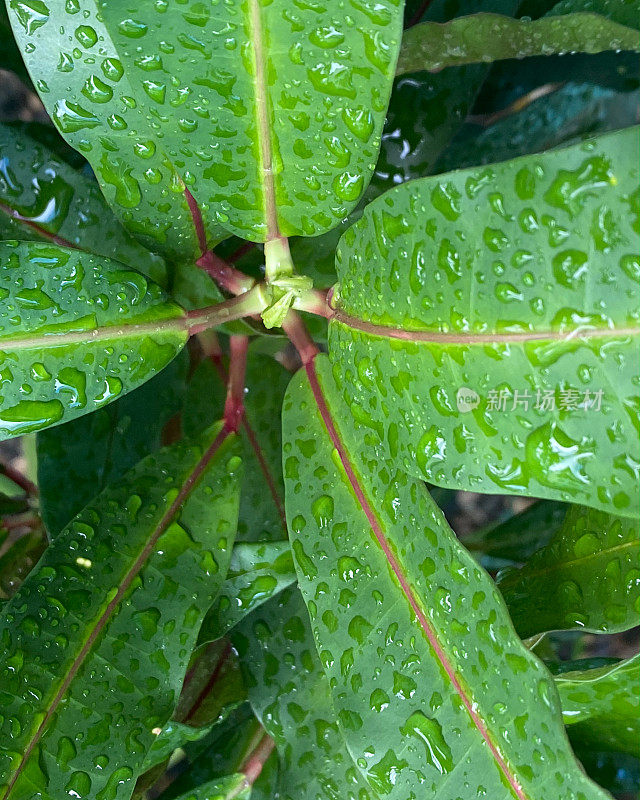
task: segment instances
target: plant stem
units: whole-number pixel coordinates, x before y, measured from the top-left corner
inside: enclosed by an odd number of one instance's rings
[[[231,263],[236,263],[237,261],[256,247],[256,244],[253,242],[246,242],[236,249],[232,254],[228,256],[227,261]]]
[[[298,352],[303,365],[308,365],[319,352],[319,350],[309,334],[300,316],[293,311],[290,311],[282,324],[283,329]]]
[[[202,255],[196,262],[197,265],[206,271],[219,286],[232,294],[237,295],[247,292],[255,285],[255,280],[234,268],[211,250],[209,250]]]
[[[432,0],[424,0],[420,6],[416,11],[405,27],[409,28],[419,23],[431,4]]]
[[[265,285],[259,284],[238,296],[219,304],[189,312],[187,316],[189,335],[194,335],[212,327],[215,327],[224,323],[261,313],[270,303],[270,291]]]
[[[8,478],[28,495],[38,495],[38,489],[35,484],[20,472],[5,462],[0,462],[0,472]]]
[[[240,772],[244,774],[246,779],[247,786],[252,786],[260,775],[265,764],[275,747],[275,742],[264,729],[263,732],[252,752],[248,754],[247,758],[240,768]]]
[[[275,281],[282,278],[292,276],[294,273],[293,263],[291,257],[288,238],[279,236],[266,242],[264,246],[265,262],[265,276],[267,283]]]
[[[294,308],[309,313],[329,319],[333,316],[334,312],[328,302],[328,295],[330,290],[323,290],[313,289],[299,296],[294,303]]]
[[[230,340],[230,357],[228,386],[224,412],[225,423],[231,431],[237,432],[244,414],[244,398],[246,365],[249,340],[248,336],[242,335],[231,335]]]

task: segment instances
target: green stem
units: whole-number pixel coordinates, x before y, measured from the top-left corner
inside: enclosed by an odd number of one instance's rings
[[[271,301],[271,290],[263,283],[238,296],[213,306],[189,312],[187,316],[188,330],[190,337],[209,328],[215,327],[228,322],[261,313],[268,307]]]

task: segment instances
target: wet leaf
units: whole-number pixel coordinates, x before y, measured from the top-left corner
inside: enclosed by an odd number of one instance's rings
[[[247,479],[243,484],[237,537],[241,541],[276,540],[287,534],[283,506],[284,489],[282,480],[280,415],[282,402],[290,374],[271,357],[254,352],[253,347],[248,354],[245,384],[247,388],[244,397],[245,413],[239,433],[242,440]],[[226,391],[226,366],[220,361],[209,359],[200,364],[190,381],[183,417],[183,429],[187,435],[205,428],[222,413]]]
[[[167,278],[165,265],[160,257],[149,252],[127,233],[112,213],[95,181],[72,167],[46,145],[32,138],[25,126],[0,125],[0,235],[3,239],[46,240],[125,263],[164,285]]]
[[[282,763],[279,788],[281,800],[324,800],[329,797],[344,800],[376,800],[377,795],[368,788],[360,775],[340,734],[327,680],[315,649],[306,608],[298,590],[290,587],[245,620],[234,635],[234,641],[239,649],[248,674],[250,702],[266,729],[275,740]]]
[[[156,451],[161,447],[165,425],[182,407],[186,390],[186,376],[188,365],[188,354],[184,349],[168,366],[146,383],[129,394],[90,414],[37,433],[37,462],[41,512],[50,537],[54,537],[86,504],[110,483],[119,478],[145,455]],[[73,492],[68,491],[68,486],[73,486]]]
[[[248,800],[251,796],[251,787],[247,784],[246,777],[241,774],[234,774],[220,779],[216,779],[180,795],[176,800],[230,800],[230,798],[241,800]]]
[[[558,151],[412,182],[388,192],[369,206],[362,219],[344,235],[337,253],[339,284],[329,335],[329,351],[351,413],[371,434],[383,440],[387,453],[408,471],[440,486],[481,492],[529,495],[582,503],[627,516],[638,514],[637,478],[632,463],[637,460],[637,409],[638,272],[636,251],[638,178],[637,129],[631,128]]]
[[[187,341],[187,321],[181,308],[169,301],[162,289],[142,275],[121,264],[51,244],[0,242],[0,295],[2,302],[0,321],[0,439],[26,434],[97,410],[149,379],[173,359]]]
[[[577,141],[581,138],[638,124],[640,91],[619,92],[587,83],[570,82],[534,101],[517,112],[500,119],[486,128],[473,124],[465,125],[438,159],[434,172],[446,172],[450,170],[487,164],[549,149]]]
[[[195,648],[193,652],[173,717],[175,721],[198,727],[209,727],[225,721],[233,711],[246,700],[246,693],[237,657],[227,639],[220,639]]]
[[[541,548],[547,545],[549,541],[560,529],[570,506],[565,503],[555,501],[541,500],[534,503],[528,508],[497,525],[486,528],[464,537],[463,542],[467,549],[480,554],[513,562],[523,562]]]
[[[170,720],[157,735],[150,748],[141,767],[141,771],[145,772],[153,767],[166,761],[176,749],[183,747],[188,742],[197,742],[209,734],[211,727],[196,728],[186,724]]]
[[[47,545],[47,537],[41,525],[35,529],[28,531],[12,542],[4,542],[3,552],[0,558],[0,598],[4,599],[12,596],[17,590],[20,585],[42,555]]]
[[[60,534],[15,597],[5,605],[0,621],[1,657],[0,787],[5,800],[30,796],[34,790],[49,799],[75,794],[88,799],[113,800],[128,798],[150,745],[171,715],[202,617],[217,595],[228,566],[237,518],[240,461],[235,437],[218,424],[195,444],[177,444],[145,459],[82,511]]]
[[[229,631],[250,613],[292,584],[297,581],[289,541],[279,542],[251,543],[237,543],[233,550],[229,571],[216,604],[206,616],[200,631],[199,643],[216,640]]]
[[[579,13],[548,17],[533,21],[521,19],[517,20],[495,14],[482,13],[458,18],[444,24],[424,22],[411,28],[404,34],[397,67],[397,75],[420,70],[436,71],[447,67],[509,59],[580,52],[593,54],[608,50],[640,50],[640,36],[636,30],[617,23],[597,14]]]
[[[13,37],[9,20],[4,3],[0,3],[0,40],[3,46],[0,52],[0,69],[14,72],[28,85],[30,85],[30,80],[19,51]]]
[[[187,186],[203,212],[209,246],[224,237],[224,230],[258,241],[299,233],[310,235],[327,230],[341,220],[361,196],[373,168],[395,66],[402,21],[402,4],[396,0],[384,0],[373,5],[350,1],[347,12],[339,0],[320,6],[290,8],[287,2],[264,3],[254,0],[226,5],[168,3],[146,4],[132,11],[125,0],[77,0],[72,7],[53,4],[36,9],[18,0],[9,0],[13,28],[43,101],[66,139],[85,152],[109,198],[132,229],[154,241],[156,246],[187,256],[194,248],[184,190]]]
[[[272,787],[277,775],[277,764],[272,756],[273,744],[261,725],[245,703],[228,720],[213,729],[207,738],[199,742],[186,745],[187,761],[179,766],[180,774],[161,795],[162,800],[183,800],[191,797],[194,792],[196,798],[204,797],[209,800],[209,795],[196,794],[208,787],[216,787],[218,783],[233,779],[231,786],[246,792],[249,786],[256,790],[251,792],[252,800],[262,797],[271,799],[274,795]],[[236,796],[232,791],[229,795],[222,795],[221,800],[235,800]],[[250,796],[244,793],[237,796],[242,798]],[[219,799],[215,793],[212,798]]]
[[[317,357],[291,383],[284,404],[284,461],[287,513],[300,585],[311,619],[318,652],[330,684],[341,731],[360,770],[375,791],[391,799],[406,800],[417,784],[441,800],[477,795],[498,798],[605,798],[604,794],[581,773],[566,742],[557,694],[547,671],[514,634],[504,605],[491,581],[459,543],[420,480],[413,480],[372,441],[362,449],[363,432],[350,415],[325,357]]]
[[[524,638],[549,630],[577,629],[607,633],[622,631],[637,626],[640,607],[640,571],[638,564],[640,545],[638,522],[580,506],[573,506],[568,512],[559,530],[545,547],[533,554],[522,568],[507,568],[498,577],[498,587],[505,598],[516,630]]]
[[[564,720],[572,741],[576,741],[580,750],[587,746],[640,756],[640,657],[636,656],[627,660],[599,668],[565,672],[555,678],[562,704]]]

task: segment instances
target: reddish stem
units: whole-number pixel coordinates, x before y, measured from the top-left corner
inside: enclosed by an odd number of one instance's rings
[[[282,325],[283,329],[298,352],[303,365],[310,363],[319,352],[319,350],[310,336],[300,316],[291,310],[287,315]]]
[[[2,519],[1,527],[8,531],[14,530],[18,530],[22,528],[28,528],[32,530],[36,528],[40,525],[40,519],[34,515],[23,517],[25,516],[6,517]]]
[[[308,292],[296,302],[295,308],[318,316],[322,316],[328,319],[332,318],[334,311],[330,305],[330,297],[333,293],[333,289],[315,289]]]
[[[405,28],[409,28],[420,22],[423,16],[426,12],[431,4],[432,0],[424,0],[414,14],[408,22]]]
[[[229,256],[227,260],[231,263],[235,263],[241,258],[252,250],[256,246],[254,242],[246,242],[239,247]]]
[[[234,268],[212,251],[210,250],[203,253],[203,255],[197,260],[196,264],[208,273],[219,286],[232,294],[237,295],[241,294],[249,290],[255,284],[254,280],[238,270]]]
[[[231,652],[231,643],[227,642],[225,648],[220,657],[209,679],[200,693],[189,711],[185,716],[183,722],[191,721],[205,700],[212,690],[220,676],[221,672],[226,661]]]
[[[243,409],[241,422],[250,445],[262,470],[265,480],[268,486],[280,518],[285,536],[287,533],[287,526],[284,505],[275,480],[270,468],[267,462],[258,438],[249,421],[246,414]],[[221,380],[224,384],[228,384],[228,375],[224,365],[221,353],[212,352],[207,355],[212,361]]]
[[[186,186],[184,192],[193,222],[201,253],[202,254],[206,253],[207,249],[207,241],[205,228],[203,218],[197,202],[187,187]]]
[[[244,402],[245,378],[247,354],[249,339],[244,335],[231,335],[230,340],[230,355],[229,376],[224,415],[226,425],[232,432],[237,432],[244,413]]]
[[[261,773],[264,766],[273,751],[275,747],[275,742],[265,731],[253,751],[249,754],[240,768],[240,772],[244,774],[249,785],[253,785]]]
[[[247,437],[262,470],[266,481],[279,514],[285,535],[287,534],[287,525],[284,505],[274,478],[268,465],[258,439],[245,414],[242,418],[242,424],[245,430]]]
[[[30,495],[38,495],[38,489],[35,484],[20,472],[5,462],[0,462],[0,473],[2,473],[26,493]]]
[[[75,249],[79,249],[77,245],[48,231],[40,225],[32,220],[24,217],[19,212],[0,202],[0,211],[6,214],[10,217],[24,224],[35,231],[44,238],[60,246]]]

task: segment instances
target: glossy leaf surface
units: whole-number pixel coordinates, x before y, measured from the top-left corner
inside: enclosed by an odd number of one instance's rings
[[[249,694],[253,708],[267,730],[275,740],[282,762],[279,790],[283,800],[325,800],[329,797],[344,800],[376,800],[377,795],[368,788],[360,775],[340,734],[327,680],[316,652],[305,605],[297,589],[291,587],[246,619],[234,635],[234,640],[241,653],[248,674]]]
[[[272,787],[274,776],[273,761],[270,757],[274,746],[260,724],[245,703],[226,721],[213,729],[208,737],[200,742],[189,744],[184,748],[189,764],[161,796],[163,800],[180,800],[194,792],[200,791],[200,787],[210,785],[215,787],[217,781],[225,781],[232,775],[243,777],[236,785],[244,791],[252,784],[256,791],[251,793],[251,798],[272,798],[274,794]],[[257,766],[262,764],[262,770],[256,781]],[[227,800],[231,800],[235,797],[232,792]]]
[[[541,500],[534,503],[528,508],[499,524],[476,532],[469,536],[464,536],[464,545],[468,550],[490,556],[521,563],[538,550],[548,544],[550,540],[560,529],[570,506],[562,502]]]
[[[0,316],[0,368],[1,372],[0,439],[17,436],[74,418],[98,409],[149,379],[172,360],[187,340],[187,323],[183,310],[170,301],[161,289],[142,275],[118,263],[50,244],[5,242],[0,245],[0,295],[3,301]]]
[[[145,455],[156,451],[161,447],[164,427],[180,409],[184,400],[188,362],[187,352],[183,350],[166,368],[133,392],[90,414],[37,433],[37,450],[38,482],[41,512],[50,536],[54,536],[97,494],[113,481],[119,478]],[[67,490],[73,485],[73,493]]]
[[[176,800],[232,800],[248,800],[251,796],[251,787],[247,785],[245,776],[241,774],[234,774],[221,779],[217,779],[203,784],[197,788],[180,795]]]
[[[283,504],[284,488],[282,479],[280,414],[282,402],[290,374],[272,358],[249,350],[245,380],[244,408],[245,412],[240,431],[243,447],[243,458],[247,468],[247,479],[243,485],[237,537],[242,541],[277,540],[286,535]],[[183,428],[186,435],[202,430],[222,413],[226,391],[226,366],[209,359],[200,364],[190,381],[183,417]]]
[[[387,453],[407,470],[437,485],[491,493],[523,494],[583,503],[619,514],[635,516],[638,505],[637,477],[632,465],[637,459],[638,302],[637,219],[638,176],[637,129],[631,128],[562,150],[409,183],[382,195],[343,237],[337,253],[339,287],[333,302],[336,312],[329,329],[329,353],[344,377],[343,390],[352,414],[384,442]]]
[[[566,742],[557,695],[551,677],[514,634],[504,605],[492,582],[461,546],[421,482],[411,479],[370,440],[362,451],[363,430],[354,422],[333,378],[328,360],[319,356],[291,382],[284,405],[284,461],[287,511],[300,587],[309,610],[319,655],[330,684],[341,730],[356,763],[374,791],[391,799],[406,800],[417,786],[442,800],[483,795],[493,798],[604,798],[604,794],[581,773]]]
[[[494,14],[479,14],[457,18],[444,25],[426,22],[412,27],[404,34],[396,74],[424,70],[436,71],[446,67],[534,56],[581,52],[598,53],[607,50],[640,50],[640,36],[636,30],[626,27],[597,14],[576,13],[544,18],[535,21],[517,20]]]
[[[337,0],[318,7],[299,6],[293,11],[285,1],[238,0],[229,4],[171,2],[131,8],[126,0],[93,3],[87,0],[37,11],[18,0],[10,0],[14,29],[35,82],[42,79],[56,95],[40,92],[61,132],[86,154],[107,190],[110,201],[121,207],[126,221],[135,214],[135,226],[151,237],[153,221],[160,225],[166,242],[189,235],[183,190],[187,187],[212,225],[207,232],[209,241],[221,239],[222,228],[257,241],[293,233],[317,234],[335,225],[359,199],[374,166],[400,38],[402,7],[398,0],[386,0],[373,6],[350,2],[348,14]],[[178,218],[174,232],[165,221],[164,205]],[[122,97],[132,98],[122,113]]]
[[[7,5],[14,33],[34,83],[56,127],[70,144],[84,154],[94,170],[106,198],[125,227],[152,249],[174,260],[191,259],[200,256],[201,246],[186,192],[183,169],[168,150],[149,118],[148,111],[135,100],[135,83],[125,71],[116,45],[93,0],[65,4],[8,0]],[[203,237],[218,242],[224,235],[224,231],[207,216]]]
[[[47,240],[125,263],[161,283],[166,282],[166,268],[161,258],[149,252],[127,233],[112,213],[95,181],[67,164],[48,147],[29,136],[23,126],[0,125],[0,234],[3,239]]]
[[[0,69],[7,70],[15,73],[24,81],[29,84],[29,77],[13,37],[9,20],[4,4],[0,3],[0,39],[3,43],[2,51],[0,55]]]
[[[519,569],[507,569],[498,576],[498,586],[506,600],[516,630],[524,638],[543,631],[574,628],[609,633],[625,630],[637,625],[640,608],[640,571],[639,567],[640,543],[638,522],[580,506],[573,506],[567,514],[561,527],[546,547],[538,551]]]
[[[128,798],[155,732],[170,718],[202,617],[215,598],[227,571],[237,518],[240,461],[235,438],[218,425],[195,445],[179,444],[148,457],[82,511],[57,538],[16,596],[4,607],[0,625],[2,690],[1,694],[0,781],[3,800],[27,797],[35,790],[43,799],[54,800],[73,792],[85,798]]]
[[[564,719],[572,739],[580,742],[583,748],[587,743],[593,746],[640,756],[640,657],[637,656],[613,665],[594,669],[567,672],[555,677],[562,704]]]
[[[214,641],[229,631],[250,613],[271,598],[297,581],[289,540],[281,542],[249,543],[237,543],[233,551],[228,575],[222,586],[217,603],[206,616],[200,631],[199,642]]]

